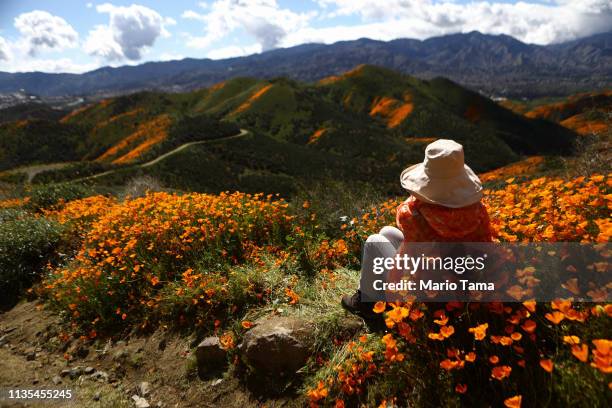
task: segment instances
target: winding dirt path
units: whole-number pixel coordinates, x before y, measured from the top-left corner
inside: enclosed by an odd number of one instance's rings
[[[246,136],[250,132],[245,129],[240,129],[239,133],[235,135],[229,136],[222,138],[205,140],[186,143],[168,152],[163,154],[152,160],[148,162],[141,164],[140,167],[144,168],[149,167],[183,150],[188,147],[195,145],[204,144],[208,144],[214,142],[221,141],[225,141],[242,137]]]
[[[27,182],[30,183],[36,175],[45,171],[51,170],[55,170],[63,168],[75,163],[77,162],[63,162],[59,163],[55,163],[34,165],[7,170],[1,173],[8,174],[12,174],[25,173],[27,176]]]
[[[220,142],[234,139],[238,138],[243,137],[249,134],[249,131],[245,129],[240,129],[240,132],[238,134],[216,139],[210,139],[192,142],[185,143],[170,151],[165,153],[150,161],[136,166],[142,168],[146,168],[151,166],[183,150],[188,147],[195,145],[204,144],[208,144],[216,142]],[[119,169],[114,169],[93,175],[73,180],[71,181],[80,181],[89,180],[115,173]]]

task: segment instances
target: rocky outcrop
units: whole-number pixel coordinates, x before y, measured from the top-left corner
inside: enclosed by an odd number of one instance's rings
[[[311,354],[314,340],[313,332],[315,327],[308,321],[290,317],[272,317],[257,321],[252,329],[247,332],[239,348],[242,359],[252,370],[266,377],[275,378],[293,375],[304,366]]]
[[[198,372],[201,375],[213,371],[217,371],[224,367],[227,363],[227,352],[222,348],[218,337],[214,336],[205,338],[197,347],[195,355],[197,360]]]

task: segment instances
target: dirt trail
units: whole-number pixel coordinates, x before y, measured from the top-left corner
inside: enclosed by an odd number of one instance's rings
[[[197,339],[159,330],[147,337],[133,336],[121,339],[73,340],[65,342],[60,340],[61,320],[53,313],[42,309],[42,304],[35,302],[25,302],[0,315],[0,391],[4,392],[8,389],[71,389],[74,396],[73,400],[18,403],[0,399],[0,407],[135,407],[132,398],[141,382],[149,382],[151,391],[146,398],[151,407],[239,407],[244,408],[259,407],[300,406],[294,399],[284,399],[259,401],[251,393],[247,387],[232,374],[234,368],[230,366],[229,371],[207,379],[200,379],[197,374],[193,353]]]
[[[229,136],[222,138],[205,140],[186,143],[166,153],[165,153],[150,161],[139,165],[143,168],[151,166],[183,150],[188,147],[195,145],[204,144],[209,144],[214,142],[225,141],[242,137],[246,136],[250,132],[245,129],[240,129],[239,133],[235,135]]]
[[[146,168],[151,166],[173,155],[174,155],[188,147],[195,145],[215,143],[216,142],[221,142],[238,138],[243,137],[249,134],[249,131],[245,129],[240,129],[240,131],[238,134],[216,139],[211,139],[186,143],[170,151],[165,153],[150,161],[142,164],[137,165],[137,167]],[[73,180],[71,181],[80,181],[89,180],[112,174],[119,170],[109,170],[104,172],[89,176]]]
[[[52,170],[60,169],[68,166],[76,162],[63,162],[61,163],[55,163],[35,165],[14,169],[8,170],[4,173],[8,174],[12,174],[25,173],[27,176],[27,182],[30,183],[36,175],[45,171]]]
[[[210,139],[199,141],[185,143],[170,151],[165,153],[150,161],[136,166],[144,168],[149,167],[169,157],[178,153],[186,148],[194,145],[207,144],[225,141],[243,137],[251,133],[245,129],[241,129],[238,134],[216,139]],[[27,174],[27,182],[30,183],[36,175],[44,171],[61,169],[77,162],[65,162],[63,163],[54,163],[28,166],[16,169],[8,170],[4,173],[9,174],[23,173]],[[81,181],[98,178],[104,176],[115,173],[118,170],[109,170],[97,174],[72,180],[70,181]]]

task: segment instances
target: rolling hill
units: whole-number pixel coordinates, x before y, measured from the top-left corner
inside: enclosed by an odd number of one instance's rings
[[[19,73],[0,73],[0,93],[16,92],[23,88],[29,93],[45,96],[108,94],[114,95],[142,90],[188,91],[208,86],[228,79],[246,76],[267,79],[282,76],[305,82],[313,82],[328,76],[341,74],[359,64],[374,64],[423,78],[443,76],[470,88],[490,94],[527,97],[562,95],[611,87],[612,81],[612,32],[599,34],[565,43],[545,46],[526,44],[506,35],[487,35],[476,32],[461,34],[454,34],[422,40],[400,39],[387,42],[364,39],[340,42],[331,45],[308,44],[242,57],[219,60],[185,58],[179,61],[151,62],[136,66],[106,67],[82,74],[50,74],[37,72]]]
[[[575,94],[568,97],[529,101],[530,102],[509,100],[501,101],[501,105],[517,113],[523,114],[529,118],[538,118],[556,122],[582,135],[600,135],[606,133],[610,127],[612,107],[612,90],[603,90],[605,91]]]
[[[326,78],[315,84],[306,84],[285,78],[262,80],[251,78],[235,78],[198,91],[183,93],[144,92],[104,100],[75,110],[58,121],[31,121],[11,122],[0,127],[0,169],[58,161],[80,161],[72,169],[96,165],[117,170],[95,179],[97,183],[118,184],[138,174],[152,174],[171,187],[200,191],[240,190],[290,193],[296,184],[307,180],[331,177],[347,181],[374,183],[395,190],[398,173],[407,165],[421,160],[424,145],[436,138],[451,138],[465,144],[467,160],[476,171],[485,171],[516,161],[521,155],[571,153],[574,134],[567,129],[544,119],[531,119],[501,107],[487,98],[466,89],[447,79],[421,80],[380,67],[361,65],[343,74]],[[214,143],[190,146],[146,168],[135,166],[185,143],[210,138]],[[51,171],[61,179],[79,178],[64,169]],[[238,133],[239,128],[249,130],[241,137],[228,137]],[[35,130],[46,126],[51,130],[44,132]],[[45,153],[63,150],[63,155]],[[52,180],[48,174],[40,179]],[[19,138],[27,143],[15,143]]]

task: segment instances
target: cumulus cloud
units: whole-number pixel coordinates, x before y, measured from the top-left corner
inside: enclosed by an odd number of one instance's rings
[[[102,57],[108,61],[116,61],[124,59],[135,61],[141,59],[144,52],[153,45],[158,38],[164,36],[170,36],[165,26],[176,24],[174,20],[164,18],[154,10],[140,5],[118,6],[108,3],[96,6],[96,12],[109,14],[109,25],[98,25],[91,30],[84,45],[85,51],[91,55]]]
[[[557,0],[545,4],[532,2],[502,3],[473,1],[468,3],[458,3],[453,1],[413,0],[390,0],[382,2],[377,0],[318,0],[319,5],[325,10],[324,16],[331,19],[340,16],[359,15],[364,23],[354,26],[335,26],[334,31],[343,39],[351,39],[351,34],[361,25],[362,36],[384,40],[389,38],[390,26],[398,29],[394,38],[401,37],[424,38],[456,32],[467,32],[475,30],[492,34],[507,34],[529,43],[545,44],[569,40],[612,29],[612,3],[608,0]],[[316,32],[306,30],[301,36],[293,36],[293,41],[300,41],[300,37],[316,36]]]
[[[33,10],[33,11],[21,14],[14,19],[14,25],[20,34],[25,47],[30,56],[36,56],[42,50],[61,50],[66,48],[75,47],[78,43],[78,33],[62,18],[40,10]]]
[[[11,59],[11,53],[9,43],[2,37],[0,37],[0,61],[7,61]]]
[[[262,48],[261,44],[256,43],[251,45],[243,46],[238,46],[236,45],[225,47],[215,49],[209,52],[206,56],[211,59],[222,59],[242,56],[249,55],[262,52]]]
[[[207,48],[215,42],[239,29],[245,30],[250,36],[254,38],[264,51],[277,47],[288,34],[307,27],[309,21],[317,12],[299,13],[280,7],[275,0],[216,0],[212,4],[200,3],[205,12],[197,12],[189,9],[182,14],[183,18],[201,21],[204,25],[204,36],[190,36],[188,45],[198,48]]]
[[[13,58],[7,61],[0,61],[0,71],[13,72],[35,72],[62,73],[81,73],[93,70],[99,67],[99,64],[92,62],[88,62],[82,63],[76,62],[69,58],[57,58],[53,59],[39,58]]]

